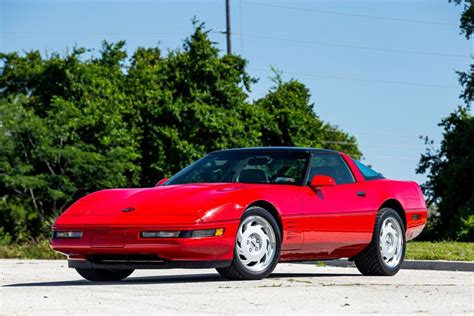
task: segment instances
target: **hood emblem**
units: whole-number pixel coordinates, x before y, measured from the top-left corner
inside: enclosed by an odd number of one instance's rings
[[[134,211],[136,209],[133,207],[128,207],[123,209],[120,211],[126,213]]]

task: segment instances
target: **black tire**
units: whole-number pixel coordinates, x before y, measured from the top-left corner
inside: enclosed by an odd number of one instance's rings
[[[404,259],[406,246],[406,240],[404,223],[397,212],[393,209],[389,208],[381,208],[376,217],[373,236],[371,242],[362,252],[355,256],[354,261],[358,269],[363,275],[374,276],[391,276],[396,274],[399,270]],[[379,244],[380,240],[380,230],[385,219],[389,218],[390,216],[397,221],[402,231],[402,243],[403,241],[401,259],[395,267],[389,267],[383,260]]]
[[[259,216],[266,220],[271,226],[275,235],[275,253],[271,262],[266,269],[260,272],[256,272],[249,270],[239,261],[235,245],[234,248],[234,257],[230,266],[223,268],[216,268],[217,272],[223,277],[230,280],[260,280],[270,275],[276,267],[280,256],[281,244],[281,233],[278,225],[274,217],[266,210],[260,207],[251,207],[246,210],[241,219],[241,224],[247,217],[254,216]]]
[[[79,269],[79,268],[75,270],[84,278],[90,281],[97,282],[104,282],[119,281],[127,277],[133,273],[134,269],[118,270],[96,269]]]

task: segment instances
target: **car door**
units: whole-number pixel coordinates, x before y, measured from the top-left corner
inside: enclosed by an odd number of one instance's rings
[[[367,199],[364,187],[364,182],[357,182],[345,161],[339,154],[328,154],[314,153],[311,158],[311,162],[307,186],[301,187],[301,194],[304,216],[304,248],[307,253],[314,253],[315,257],[326,256],[342,251],[351,249],[369,242],[372,236],[373,220],[373,213],[367,203]],[[309,186],[310,180],[316,175],[323,175],[332,177],[335,181],[336,185],[315,189]]]

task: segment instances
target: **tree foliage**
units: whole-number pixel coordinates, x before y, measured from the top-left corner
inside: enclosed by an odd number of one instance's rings
[[[457,5],[463,5],[463,12],[460,19],[460,25],[461,33],[464,34],[467,40],[470,40],[472,34],[474,30],[474,8],[472,4],[472,0],[449,0],[452,1]],[[473,100],[474,94],[474,64],[471,64],[469,69],[466,72],[460,71],[457,72],[459,79],[460,84],[463,86],[463,90],[460,96],[464,100],[468,107]]]
[[[428,173],[428,180],[423,186],[424,193],[428,198],[428,203],[436,205],[439,215],[432,219],[431,238],[442,239],[474,240],[474,183],[472,179],[474,172],[474,149],[473,145],[474,135],[474,118],[466,108],[460,107],[452,113],[439,124],[443,129],[443,139],[439,150],[428,148],[421,157],[417,173]],[[430,141],[426,140],[428,144],[433,145]]]
[[[465,35],[466,39],[470,39],[470,37],[472,34],[474,30],[474,8],[472,5],[472,0],[450,0],[448,1],[453,2],[457,5],[462,5],[463,7],[463,12],[461,15],[460,21],[460,25],[461,33]]]
[[[160,178],[169,176],[206,153],[215,150],[234,147],[272,145],[311,146],[342,149],[356,157],[361,156],[355,139],[334,126],[324,122],[314,113],[308,89],[297,81],[281,82],[262,98],[253,102],[249,102],[249,91],[256,80],[247,73],[245,60],[237,56],[223,56],[209,39],[203,25],[197,25],[193,34],[183,42],[183,47],[164,55],[159,48],[137,48],[128,59],[124,42],[112,43],[105,42],[98,54],[78,47],[63,57],[56,53],[46,57],[37,52],[0,54],[3,66],[0,74],[0,208],[1,234],[19,239],[34,237],[73,201],[95,190],[114,187],[152,186]]]
[[[428,198],[429,205],[436,207],[438,215],[430,220],[430,228],[426,235],[433,239],[452,239],[474,241],[474,183],[472,179],[474,172],[474,118],[470,112],[470,106],[473,99],[474,90],[473,79],[474,64],[467,72],[457,72],[459,76],[459,81],[464,90],[459,97],[465,102],[465,107],[459,107],[439,124],[443,129],[443,137],[439,149],[435,150],[432,146],[434,142],[425,137],[426,144],[430,146],[421,157],[417,170],[418,173],[428,173],[428,180],[423,186],[424,193]],[[456,4],[460,5],[464,3],[464,10],[461,16],[460,28],[468,40],[472,34],[474,22],[474,11],[471,0],[453,0]]]
[[[55,55],[48,59],[42,59],[38,52],[31,52],[22,57],[15,53],[2,55],[5,65],[0,80],[1,90],[0,117],[0,184],[2,200],[0,200],[0,218],[7,231],[21,237],[38,230],[42,223],[62,210],[72,201],[89,192],[106,187],[122,186],[138,184],[139,169],[134,162],[139,156],[136,150],[136,138],[130,137],[129,124],[122,118],[129,112],[127,96],[123,90],[124,75],[116,63],[122,56],[118,57],[113,54],[121,52],[124,42],[113,45],[105,44],[99,58],[81,62],[79,58],[84,50],[76,50],[65,58]]]

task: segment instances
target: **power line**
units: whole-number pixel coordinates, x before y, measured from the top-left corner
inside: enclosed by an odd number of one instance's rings
[[[458,87],[449,85],[437,84],[421,83],[417,82],[395,81],[382,80],[372,79],[359,78],[340,76],[328,75],[322,74],[306,73],[287,71],[282,71],[282,73],[286,73],[292,75],[296,75],[314,77],[318,77],[331,79],[351,81],[357,81],[371,83],[390,84],[394,84],[410,86],[432,87],[437,88],[441,88],[458,89]],[[257,68],[247,68],[250,70],[264,72],[270,73],[269,69]]]
[[[231,33],[237,36],[251,38],[291,42],[305,44],[327,46],[333,47],[350,48],[354,49],[376,51],[394,53],[425,55],[460,58],[470,58],[470,55],[466,55],[447,53],[435,52],[417,51],[397,49],[392,49],[353,45],[341,43],[333,43],[314,41],[301,40],[254,34],[245,34],[241,33]],[[46,34],[64,36],[72,34],[79,34],[93,36],[97,36],[110,35],[114,36],[127,35],[141,35],[145,34],[156,35],[179,35],[182,33],[174,32],[95,32],[73,31],[69,31],[63,32],[59,31],[55,32],[42,32],[28,31],[26,32],[0,32],[0,34],[13,35],[31,35]],[[213,31],[212,33],[221,34],[226,34],[226,32]]]
[[[458,27],[458,25],[451,23],[446,22],[430,21],[403,18],[371,15],[362,14],[358,14],[336,11],[305,8],[288,6],[284,5],[274,4],[259,3],[257,2],[245,1],[246,4],[268,7],[278,8],[285,9],[308,12],[313,12],[321,14],[326,14],[346,16],[365,18],[378,19],[388,20],[392,21],[425,24],[438,25]]]
[[[372,47],[366,46],[359,46],[346,44],[332,43],[312,41],[293,39],[268,36],[252,34],[233,33],[236,35],[242,37],[246,37],[260,39],[267,39],[271,40],[292,42],[306,44],[327,46],[336,47],[346,48],[350,48],[362,50],[367,50],[384,52],[395,53],[413,54],[422,55],[428,55],[448,57],[465,58],[470,58],[470,56],[466,55],[446,53],[420,51],[404,50],[395,49],[379,48]]]
[[[86,31],[0,31],[0,34],[11,35],[42,35],[46,34],[53,35],[68,35],[75,34],[99,36],[106,35],[140,35],[144,34],[153,35],[180,35],[183,33],[175,32],[127,32],[110,32],[102,31],[98,32],[96,31],[92,32]]]
[[[376,157],[374,158],[387,158],[389,159],[394,158],[398,160],[402,160],[413,161],[414,159],[415,158],[406,156],[390,155],[372,155],[371,153],[370,158]],[[365,155],[364,157],[367,159],[367,158]],[[419,160],[419,158],[416,159]]]

